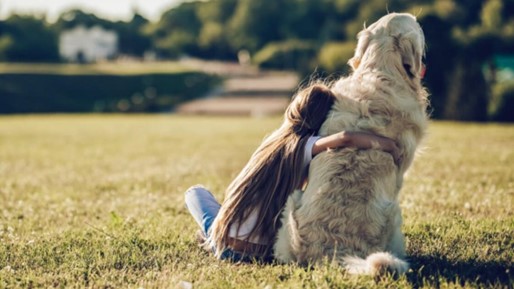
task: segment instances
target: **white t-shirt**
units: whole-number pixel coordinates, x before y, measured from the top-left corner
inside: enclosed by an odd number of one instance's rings
[[[243,221],[238,232],[238,223],[231,225],[229,232],[229,237],[241,240],[245,240],[249,234],[256,225],[257,221],[258,214],[255,210],[250,213],[247,219]],[[321,137],[318,136],[312,136],[307,140],[304,151],[303,168],[304,171],[308,166],[312,159],[312,151],[314,143]],[[265,245],[269,244],[269,240],[264,240],[258,236],[252,236],[248,241],[255,244],[261,244]]]

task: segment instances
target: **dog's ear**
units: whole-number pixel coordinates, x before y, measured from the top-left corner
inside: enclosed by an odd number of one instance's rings
[[[403,37],[400,35],[395,37],[395,42],[400,52],[402,64],[405,71],[410,78],[419,77],[420,75],[422,63],[421,62],[422,55],[421,54],[420,48],[418,48],[414,42],[414,39],[407,37]]]
[[[360,64],[363,56],[369,45],[372,36],[371,32],[367,31],[368,30],[364,30],[360,32],[359,31],[358,37],[357,35],[358,41],[357,48],[356,48],[354,56],[348,61],[348,64],[354,69],[352,70],[356,70]]]

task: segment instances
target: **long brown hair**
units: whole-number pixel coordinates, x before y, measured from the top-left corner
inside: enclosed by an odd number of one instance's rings
[[[252,212],[256,211],[258,215],[256,225],[247,238],[248,241],[253,235],[272,243],[280,225],[279,218],[280,214],[290,193],[301,185],[303,178],[303,163],[305,143],[310,136],[317,133],[333,103],[335,98],[326,85],[318,83],[303,89],[297,93],[286,110],[282,125],[264,140],[251,157],[249,161],[240,173],[227,188],[225,200],[211,228],[209,240],[215,249],[215,253],[218,257],[226,247],[230,228],[234,224],[241,224]],[[272,244],[268,244],[269,250]]]

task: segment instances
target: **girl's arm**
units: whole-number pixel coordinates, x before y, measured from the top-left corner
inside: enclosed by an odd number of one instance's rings
[[[380,149],[392,155],[396,163],[398,163],[400,158],[399,149],[394,141],[388,138],[364,132],[354,132],[344,131],[339,133],[319,138],[314,144],[312,148],[312,157],[330,148],[354,147],[360,149]]]

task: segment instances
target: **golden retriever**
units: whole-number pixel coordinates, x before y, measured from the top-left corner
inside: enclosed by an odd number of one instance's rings
[[[413,161],[416,149],[425,133],[428,121],[427,108],[427,93],[421,83],[423,68],[422,59],[425,48],[424,34],[414,15],[403,13],[392,13],[383,17],[359,33],[355,56],[348,61],[354,70],[351,74],[338,80],[331,88],[336,100],[319,132],[321,137],[342,131],[361,131],[374,133],[395,140],[401,151],[401,161],[396,165],[391,155],[378,149],[360,150],[349,148],[328,150],[316,156],[310,164],[309,181],[304,192],[296,191],[288,199],[282,217],[282,225],[274,245],[274,255],[280,262],[317,263],[326,258],[336,261],[347,269],[349,273],[375,275],[381,275],[387,272],[402,274],[408,270],[408,263],[402,259],[405,255],[404,237],[401,231],[402,218],[398,198],[404,174]]]

